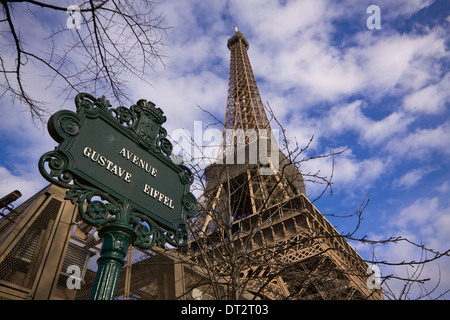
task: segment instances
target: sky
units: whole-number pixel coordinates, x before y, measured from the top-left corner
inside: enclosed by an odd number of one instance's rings
[[[369,199],[361,225],[354,236],[377,240],[400,236],[440,252],[450,249],[450,72],[450,2],[441,0],[352,1],[300,0],[255,0],[235,1],[167,0],[157,4],[155,9],[165,15],[164,25],[170,27],[163,36],[163,64],[157,64],[148,82],[132,77],[128,80],[129,97],[133,102],[143,98],[154,102],[163,109],[168,119],[164,126],[173,138],[182,130],[192,135],[200,127],[203,131],[212,120],[199,106],[220,119],[224,118],[226,104],[230,53],[226,45],[236,25],[250,43],[248,53],[263,101],[270,105],[286,132],[289,142],[305,146],[313,135],[313,144],[304,152],[307,158],[337,150],[348,149],[334,159],[333,193],[328,192],[314,204],[342,234],[354,231],[356,218],[337,218],[329,215],[345,216],[354,213],[365,199]],[[45,126],[34,123],[22,106],[5,95],[0,98],[0,146],[3,152],[0,158],[0,197],[16,189],[22,191],[23,201],[48,184],[38,173],[37,164],[41,154],[53,149],[56,144],[49,135]],[[444,257],[426,265],[423,270],[417,265],[399,267],[380,265],[382,275],[410,275],[421,269],[421,278],[431,278],[424,286],[428,291],[441,282],[432,297],[450,289],[450,257]],[[37,64],[27,64],[26,69],[29,89],[40,94],[47,101],[49,114],[61,109],[76,110],[72,100],[64,100],[56,85],[48,86],[48,70]],[[372,246],[351,242],[363,258],[390,262],[421,261],[421,250],[405,242]],[[60,13],[50,18],[40,13],[22,20],[21,36],[38,49],[45,49],[46,39],[56,24],[65,24],[68,14]],[[329,176],[333,165],[333,158],[323,158],[303,163],[302,169],[305,173],[318,171]],[[314,200],[320,193],[323,186],[306,183],[307,196]],[[390,279],[389,287],[397,297],[401,295],[403,283]],[[420,296],[422,287],[412,286],[409,298]],[[2,37],[0,51],[6,54],[8,38]],[[373,5],[379,6],[379,19],[375,12],[367,9]],[[20,18],[21,12],[17,10],[15,17]]]

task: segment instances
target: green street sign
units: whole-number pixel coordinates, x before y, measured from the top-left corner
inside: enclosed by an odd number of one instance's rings
[[[49,119],[48,128],[50,135],[59,145],[52,151],[45,153],[39,161],[39,169],[43,177],[52,183],[67,188],[66,198],[77,204],[80,216],[85,222],[98,228],[103,238],[103,246],[99,264],[118,262],[117,277],[129,244],[148,250],[155,244],[163,247],[167,243],[173,246],[184,246],[187,242],[186,219],[196,216],[198,209],[197,199],[189,190],[194,178],[191,171],[184,165],[174,163],[171,159],[172,145],[168,139],[166,130],[161,126],[166,120],[162,110],[146,100],[140,100],[130,108],[122,107],[112,108],[108,100],[103,97],[98,99],[86,93],[80,93],[75,98],[76,112],[65,110],[58,111]],[[110,299],[115,288],[100,289],[102,285],[98,283],[98,287],[91,296],[94,299]]]

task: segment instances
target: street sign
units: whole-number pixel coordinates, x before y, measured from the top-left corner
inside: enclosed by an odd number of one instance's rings
[[[168,139],[166,130],[161,126],[166,120],[162,110],[146,100],[140,100],[129,108],[123,107],[112,108],[108,100],[103,97],[98,99],[89,94],[81,93],[75,97],[76,113],[68,110],[57,111],[48,121],[48,132],[59,145],[52,151],[45,153],[39,161],[39,169],[43,177],[52,183],[67,189],[66,198],[77,204],[80,216],[85,222],[98,228],[103,238],[102,256],[98,260],[119,259],[119,255],[125,257],[128,244],[148,250],[155,244],[164,247],[166,243],[175,246],[184,246],[187,242],[186,220],[196,215],[198,208],[197,200],[189,190],[194,178],[191,172],[185,165],[174,163],[171,159],[172,145]]]

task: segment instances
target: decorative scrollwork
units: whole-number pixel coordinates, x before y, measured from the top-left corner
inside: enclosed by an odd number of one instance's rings
[[[188,240],[188,233],[186,228],[185,225],[179,225],[177,230],[175,232],[169,231],[167,232],[166,237],[166,241],[170,244],[177,247],[181,247],[186,245]]]
[[[91,112],[96,111],[94,107],[96,106],[97,107],[106,111],[108,111],[108,110],[111,106],[110,102],[103,95],[100,99],[99,97],[98,99],[91,95],[87,93],[78,93],[75,98],[75,102],[77,110],[77,112],[83,109],[87,111],[93,113]]]
[[[135,124],[137,118],[135,113],[131,110],[125,107],[121,106],[117,108],[112,108],[111,107],[110,112],[115,119],[122,125],[126,125],[128,127],[133,127]]]
[[[179,225],[177,230],[174,232],[163,228],[147,216],[138,212],[133,212],[129,218],[129,223],[133,228],[136,234],[136,240],[134,244],[137,247],[144,249],[149,249],[155,245],[162,247],[167,243],[174,246],[182,246],[186,245],[188,237],[187,231],[184,225]]]
[[[194,195],[190,192],[188,192],[183,196],[182,201],[183,205],[186,210],[186,213],[188,217],[193,217],[197,214],[198,210],[198,203]]]
[[[83,215],[83,219],[90,222],[95,225],[101,225],[108,220],[108,216],[111,212],[114,214],[118,212],[117,208],[111,204],[107,203],[106,204],[101,201],[88,201],[88,205]]]
[[[147,223],[143,223],[147,217],[136,213],[129,217],[129,223],[133,228],[136,234],[136,240],[134,245],[144,249],[148,249],[152,247],[155,243],[153,235]]]
[[[75,113],[65,110],[61,110],[52,115],[48,123],[48,128],[49,132],[53,139],[59,142],[63,141],[68,138],[75,136],[79,133],[80,127],[81,125],[79,116]]]
[[[56,150],[50,151],[41,156],[39,163],[39,171],[47,180],[52,182],[62,187],[67,188],[72,188],[73,175],[67,170],[69,165],[69,161],[67,155],[63,152],[57,149]]]
[[[141,99],[134,105],[129,108],[122,106],[115,108],[111,108],[110,102],[104,97],[98,98],[86,93],[79,93],[75,98],[76,107],[78,112],[82,110],[90,115],[94,116],[98,113],[98,109],[104,110],[115,120],[130,130],[130,135],[134,137],[139,143],[147,149],[156,149],[169,158],[174,148],[171,143],[167,138],[167,131],[161,126],[166,120],[161,108],[157,108],[153,102]],[[66,134],[72,134],[76,132],[76,123],[67,123]]]
[[[70,200],[73,204],[77,203],[80,216],[84,221],[97,227],[99,227],[103,225],[117,220],[121,211],[119,203],[106,193],[100,191],[95,188],[88,186],[79,182],[67,191],[65,199]]]
[[[61,127],[62,129],[67,135],[74,136],[77,134],[78,134],[80,126],[79,122],[75,119],[71,118],[63,118],[61,122]]]
[[[159,130],[157,138],[155,143],[158,148],[167,156],[170,156],[172,153],[173,147],[170,141],[166,138],[167,134],[167,131],[162,127],[160,127]]]
[[[183,183],[187,185],[193,184],[194,178],[192,171],[189,168],[182,164],[180,164],[179,167],[180,167],[184,170],[180,172],[180,178]]]
[[[102,96],[102,97],[96,99],[95,103],[93,104],[100,108],[104,110],[108,110],[111,106],[110,102],[104,97],[106,96]]]
[[[89,94],[85,93],[80,93],[75,96],[75,100],[76,110],[78,111],[82,109],[89,109],[93,108],[94,104],[93,103],[96,99],[95,97]]]

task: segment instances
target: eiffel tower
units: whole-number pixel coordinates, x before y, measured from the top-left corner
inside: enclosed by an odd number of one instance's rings
[[[228,286],[235,287],[230,298],[294,299],[381,299],[381,290],[370,291],[367,284],[367,264],[307,198],[303,177],[296,166],[280,150],[276,142],[257,85],[248,54],[249,42],[237,28],[227,44],[231,52],[227,103],[222,138],[222,150],[218,162],[205,168],[206,186],[201,199],[202,210],[191,231],[195,237],[189,244],[193,261],[200,266],[213,270],[216,277],[222,277]]]

